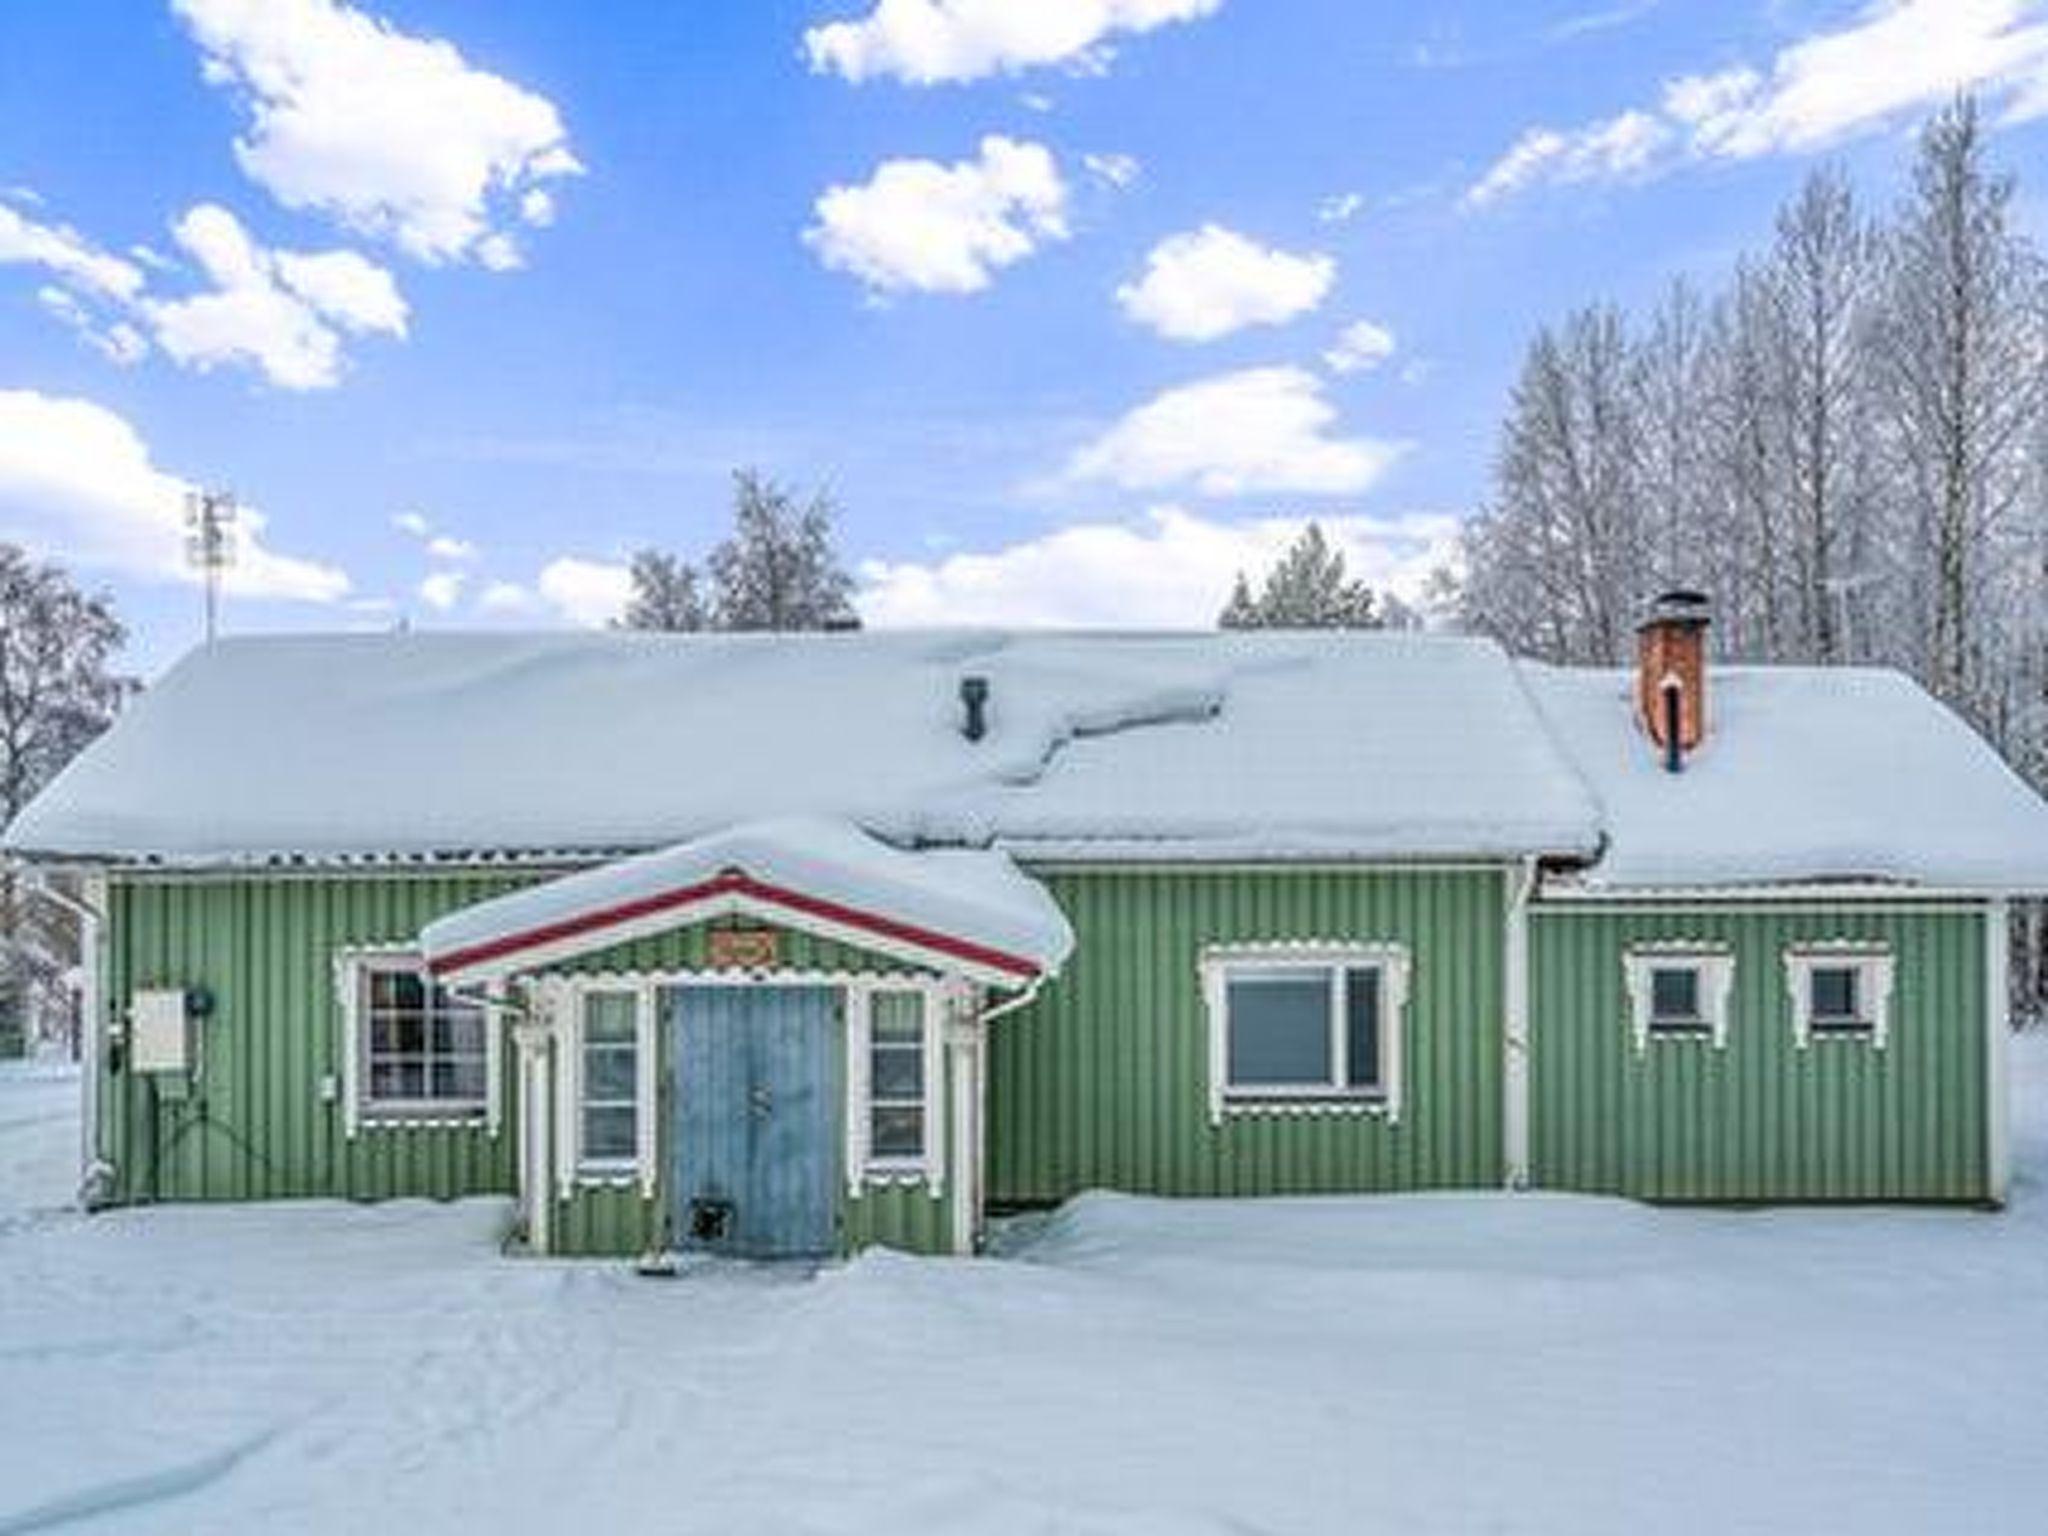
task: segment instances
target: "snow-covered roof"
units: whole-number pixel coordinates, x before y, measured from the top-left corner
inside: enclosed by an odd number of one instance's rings
[[[422,953],[435,972],[456,979],[484,979],[616,944],[641,933],[739,911],[1015,986],[1058,969],[1073,948],[1073,932],[1051,895],[998,851],[956,849],[909,851],[893,848],[845,822],[815,817],[790,817],[752,823],[675,847],[612,862],[469,906],[434,921],[421,934]]]
[[[1668,773],[1632,713],[1632,673],[1615,670],[1569,670],[1524,662],[1523,673],[1559,744],[1593,791],[1608,840],[1601,857],[1583,875],[1589,888],[1642,888],[1814,882],[1904,882],[1953,890],[2034,891],[2048,889],[2048,807],[1963,721],[1898,672],[1861,668],[1713,666],[1709,670],[1706,738],[1677,774]]]
[[[1479,639],[1369,634],[1019,634],[899,631],[798,636],[412,634],[254,637],[227,640],[180,661],[6,829],[9,849],[46,856],[188,864],[621,852],[668,846],[751,820],[794,813],[837,816],[900,844],[1001,842],[1022,851],[1201,857],[1487,857],[1592,851],[1599,833],[1591,800],[1555,750],[1500,648]],[[990,681],[989,734],[973,743],[960,732],[959,680],[970,674]]]
[[[6,829],[8,850],[47,857],[176,865],[607,856],[672,846],[761,819],[798,815],[843,819],[899,846],[998,846],[1039,859],[1593,859],[1587,883],[1614,887],[1859,880],[2022,891],[2048,889],[2048,810],[1956,716],[1900,675],[1860,669],[1712,667],[1708,739],[1680,775],[1667,775],[1634,721],[1626,673],[1516,663],[1490,641],[1444,636],[1344,633],[1112,634],[890,631],[798,636],[455,633],[256,637],[227,640],[179,662]],[[989,681],[988,734],[965,739],[958,685],[968,675]]]

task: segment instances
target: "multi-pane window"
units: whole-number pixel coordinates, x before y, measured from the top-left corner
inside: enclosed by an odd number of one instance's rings
[[[1382,969],[1378,965],[1249,963],[1225,966],[1223,975],[1225,1092],[1234,1095],[1371,1095],[1385,1092],[1388,1075]]]
[[[368,1108],[405,1113],[461,1113],[483,1110],[486,1098],[487,1072],[486,1020],[482,1007],[456,998],[430,979],[418,961],[379,961],[363,969],[363,1066]]]
[[[581,1160],[587,1164],[614,1166],[633,1163],[638,1157],[639,1073],[638,998],[633,991],[593,991],[583,996],[581,1058]]]
[[[926,1153],[927,1123],[924,995],[916,991],[877,991],[871,999],[869,1026],[869,1158],[877,1162],[921,1163]]]

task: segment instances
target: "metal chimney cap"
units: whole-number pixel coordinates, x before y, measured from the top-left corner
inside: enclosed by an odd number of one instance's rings
[[[1711,624],[1711,602],[1706,592],[1689,588],[1675,588],[1664,591],[1652,600],[1647,614],[1638,625],[1639,629],[1670,625],[1689,628],[1705,628]]]

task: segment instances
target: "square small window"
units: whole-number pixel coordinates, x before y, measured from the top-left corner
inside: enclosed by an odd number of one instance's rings
[[[1697,1028],[1705,1023],[1700,1002],[1700,971],[1694,966],[1661,966],[1653,969],[1651,976],[1651,1025],[1657,1028]]]
[[[1809,973],[1811,1025],[1817,1029],[1863,1028],[1866,1022],[1860,1003],[1860,972],[1855,966],[1815,966]]]
[[[1735,957],[1727,947],[1710,941],[1697,943],[1656,940],[1624,951],[1623,963],[1635,1049],[1641,1054],[1653,1041],[1702,1043],[1718,1050],[1727,1045]]]
[[[1895,962],[1890,950],[1881,943],[1847,942],[1791,947],[1786,951],[1787,985],[1795,1042],[1802,1049],[1814,1040],[1844,1040],[1882,1050],[1888,1045]]]

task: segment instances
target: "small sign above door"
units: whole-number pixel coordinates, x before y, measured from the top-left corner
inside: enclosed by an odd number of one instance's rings
[[[776,930],[764,928],[726,928],[711,930],[709,934],[709,964],[713,969],[764,970],[776,968],[779,956],[779,935]]]

